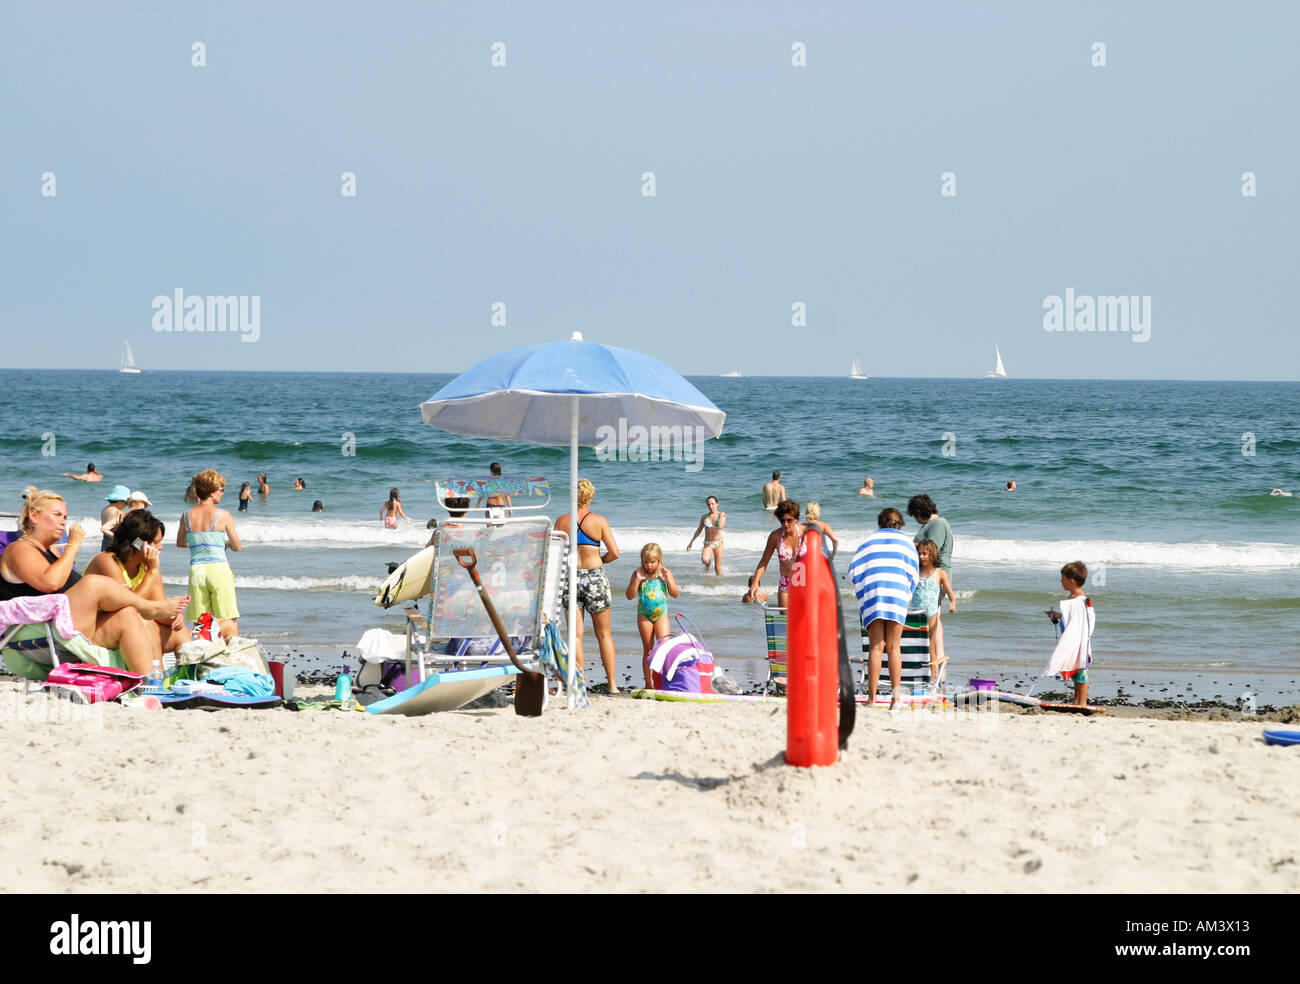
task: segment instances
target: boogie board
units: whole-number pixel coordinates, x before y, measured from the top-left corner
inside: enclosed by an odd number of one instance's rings
[[[1026,707],[1038,707],[1043,705],[1041,699],[1027,695],[993,690],[973,690],[954,695],[953,700],[956,704],[979,704],[988,701],[1004,702]]]
[[[1263,730],[1263,737],[1266,743],[1272,745],[1289,746],[1300,745],[1300,731],[1280,730]]]
[[[678,702],[687,702],[705,704],[734,703],[785,703],[785,697],[757,695],[736,695],[712,693],[702,693],[667,691],[648,689],[641,689],[631,692],[630,696],[635,699],[645,699]]]
[[[429,593],[436,548],[431,546],[425,548],[397,567],[382,583],[374,599],[374,603],[378,606],[389,608],[398,603],[415,600]]]
[[[434,712],[455,710],[511,681],[519,672],[513,665],[507,665],[471,670],[436,672],[430,673],[426,680],[383,700],[368,704],[364,710],[370,714],[418,716]]]
[[[1054,703],[1042,702],[1037,706],[1046,711],[1056,711],[1060,712],[1082,714],[1088,716],[1105,712],[1104,708],[1100,706],[1092,705],[1081,707],[1073,704],[1063,703]]]
[[[948,698],[941,694],[921,694],[905,693],[899,696],[898,707],[911,709],[932,707],[945,709],[953,706]],[[892,699],[890,695],[878,693],[875,700],[875,707],[887,709],[891,706]],[[857,704],[869,704],[867,694],[855,694],[855,700]]]
[[[211,710],[225,708],[267,709],[280,707],[284,702],[279,696],[255,697],[241,694],[200,692],[188,694],[161,694],[156,697],[164,708],[181,709],[200,709]]]

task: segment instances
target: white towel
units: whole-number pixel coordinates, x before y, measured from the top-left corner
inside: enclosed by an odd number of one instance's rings
[[[386,660],[401,659],[405,657],[405,636],[382,629],[374,628],[366,631],[361,638],[356,647],[360,656],[367,663],[378,664]]]
[[[1049,676],[1086,668],[1089,662],[1091,636],[1095,627],[1095,613],[1086,596],[1069,598],[1061,600],[1061,635],[1045,669],[1041,675]]]

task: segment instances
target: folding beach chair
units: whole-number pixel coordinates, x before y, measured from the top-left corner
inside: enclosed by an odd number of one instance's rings
[[[906,691],[921,691],[943,682],[946,672],[946,661],[940,665],[936,678],[932,679],[930,661],[931,650],[929,636],[928,619],[924,611],[908,612],[904,625],[900,650],[902,665],[900,674],[902,687]],[[855,674],[858,690],[865,691],[868,685],[869,660],[870,644],[866,627],[861,628],[861,657]],[[878,685],[878,692],[889,693],[892,688],[889,671],[890,658],[887,648],[882,655],[881,670]]]
[[[767,645],[767,677],[764,687],[764,696],[768,694],[770,688],[773,693],[784,692],[787,681],[787,609],[763,604]]]
[[[543,477],[525,478],[491,476],[481,479],[435,479],[434,488],[435,501],[445,506],[445,500],[450,497],[471,499],[472,503],[467,514],[479,518],[505,519],[507,509],[502,506],[486,506],[486,499],[491,496],[508,496],[511,502],[508,512],[512,517],[543,509],[550,503],[549,481]]]
[[[393,697],[367,706],[369,713],[416,715],[457,708],[503,685],[520,672],[510,661],[469,575],[452,552],[459,547],[472,548],[477,558],[477,569],[521,663],[532,669],[540,669],[540,650],[547,621],[558,615],[555,554],[561,553],[565,535],[553,533],[545,516],[514,518],[467,517],[438,524],[434,546],[421,551],[392,573],[374,601],[383,607],[414,600],[417,610],[407,612],[406,679],[418,682]]]
[[[83,663],[127,669],[120,652],[95,645],[74,629],[66,595],[56,595],[0,601],[0,654],[11,672],[25,680],[24,693],[32,682],[43,683],[52,669],[66,659]]]

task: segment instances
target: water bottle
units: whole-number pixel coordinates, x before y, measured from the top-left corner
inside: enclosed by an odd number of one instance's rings
[[[162,660],[158,658],[153,660],[151,669],[148,677],[145,682],[147,687],[159,689],[163,688],[164,676]]]
[[[338,677],[336,683],[335,700],[342,702],[343,709],[352,709],[352,683],[348,664],[343,664],[343,671]]]

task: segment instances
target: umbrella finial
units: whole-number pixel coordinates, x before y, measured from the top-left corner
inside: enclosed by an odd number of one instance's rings
[[[583,341],[583,334],[579,331],[573,331],[570,341]]]

